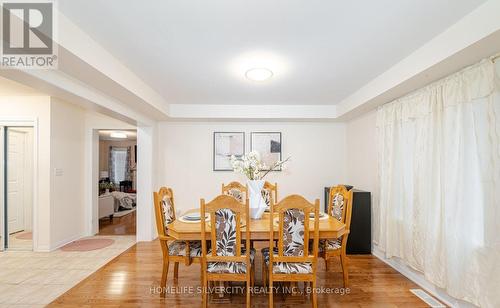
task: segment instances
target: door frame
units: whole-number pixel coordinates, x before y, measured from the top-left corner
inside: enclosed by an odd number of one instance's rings
[[[32,250],[37,252],[38,244],[38,193],[39,195],[38,186],[38,181],[37,181],[39,172],[38,167],[38,158],[39,130],[38,117],[24,117],[4,118],[0,117],[0,126],[7,127],[17,126],[18,127],[33,127],[33,162],[32,195],[33,200],[32,207],[32,231],[33,237]],[[0,222],[4,221],[2,227],[5,233],[5,224],[6,224],[4,211],[5,207],[4,175],[3,173],[0,182],[2,186],[0,189],[0,203],[2,208],[1,213],[2,217]],[[1,166],[4,167],[5,156],[3,152]],[[4,240],[0,245],[0,251],[4,251]],[[4,142],[5,138],[1,141]],[[3,149],[4,153],[5,149]],[[4,134],[5,136],[5,129]]]

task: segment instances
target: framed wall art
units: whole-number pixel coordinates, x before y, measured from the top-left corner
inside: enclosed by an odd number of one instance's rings
[[[214,132],[213,139],[213,171],[232,171],[233,169],[231,165],[230,159],[232,155],[239,157],[243,156],[245,151],[245,132]]]
[[[281,132],[251,132],[251,151],[258,151],[261,156],[262,161],[268,166],[272,165],[277,161],[282,159],[282,149]]]

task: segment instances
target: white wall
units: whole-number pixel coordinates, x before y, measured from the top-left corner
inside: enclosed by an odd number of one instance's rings
[[[371,192],[372,200],[372,240],[376,242],[378,238],[375,227],[378,221],[377,217],[378,199],[378,171],[376,129],[376,111],[372,111],[356,118],[346,123],[346,149],[348,154],[347,167],[347,182],[359,189]]]
[[[50,178],[51,186],[51,250],[84,235],[85,224],[83,219],[84,215],[84,143],[85,111],[79,107],[51,97],[51,174]]]
[[[246,137],[245,141],[247,153],[250,149],[250,131],[273,131],[282,132],[282,147],[283,159],[290,155],[293,158],[284,172],[271,173],[266,180],[279,183],[279,199],[289,194],[301,194],[311,201],[319,197],[323,207],[323,187],[346,182],[345,125],[341,123],[269,122],[240,122],[236,123],[220,122],[161,122],[159,126],[159,159],[158,185],[173,187],[177,210],[185,210],[199,207],[199,198],[211,199],[220,194],[221,184],[236,180],[244,182],[245,178],[232,172],[222,171],[213,171],[213,131],[245,131]]]
[[[50,163],[50,96],[0,96],[0,121],[14,121],[25,120],[30,126],[34,121],[36,125],[35,136],[37,145],[35,149],[36,154],[34,175],[35,179],[34,206],[34,228],[35,228],[33,245],[35,250],[49,250],[50,246]]]
[[[84,234],[84,200],[84,171],[82,162],[84,161],[84,119],[85,111],[79,107],[47,96],[0,96],[0,121],[30,120],[35,122],[35,146],[34,151],[36,156],[34,164],[34,250],[41,251],[48,251],[77,238]],[[55,169],[61,169],[63,174],[56,176]]]

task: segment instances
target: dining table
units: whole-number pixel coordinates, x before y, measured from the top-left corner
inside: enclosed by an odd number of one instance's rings
[[[168,225],[168,234],[173,237],[179,240],[201,240],[201,225],[200,221],[196,222],[187,222],[177,219]],[[328,216],[319,220],[319,239],[327,239],[338,238],[345,233],[345,224],[339,221],[330,215],[325,215]],[[270,236],[270,224],[271,214],[266,211],[260,219],[250,219],[250,240],[269,240]],[[273,219],[274,220],[273,224],[274,238],[278,238],[278,225],[276,222],[276,214],[274,214]],[[310,237],[312,240],[314,233],[314,220],[310,219]],[[208,222],[206,225],[206,238],[210,238],[211,228]],[[192,209],[185,212],[181,216],[193,213],[199,213],[199,209]],[[245,232],[241,233],[243,239],[247,238]],[[242,231],[247,227],[248,226],[242,226]]]

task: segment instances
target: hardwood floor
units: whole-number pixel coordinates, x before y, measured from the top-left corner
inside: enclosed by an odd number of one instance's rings
[[[158,241],[142,242],[132,247],[50,304],[49,307],[90,307],[94,306],[105,307],[165,307],[199,307],[201,303],[201,295],[197,292],[200,285],[200,268],[197,263],[187,267],[179,265],[179,280],[176,286],[173,282],[173,263],[170,267],[168,283],[171,292],[163,298],[151,291],[160,284],[161,272],[161,251]],[[350,259],[350,294],[318,294],[318,307],[428,307],[408,290],[419,287],[372,255],[352,255]],[[342,288],[342,276],[338,262],[331,262],[329,272],[325,272],[325,264],[321,259],[318,269],[318,287],[331,288]],[[303,296],[282,296],[278,295],[274,297],[275,307],[311,307],[310,299]],[[209,307],[240,307],[245,303],[245,296],[234,294],[220,300],[214,298],[209,302]],[[268,294],[252,294],[252,307],[268,307]],[[258,251],[256,259],[256,285],[262,286],[261,275],[261,255]]]
[[[111,220],[108,218],[104,218],[99,220],[99,231],[98,235],[136,235],[136,211],[122,217],[116,217]]]

